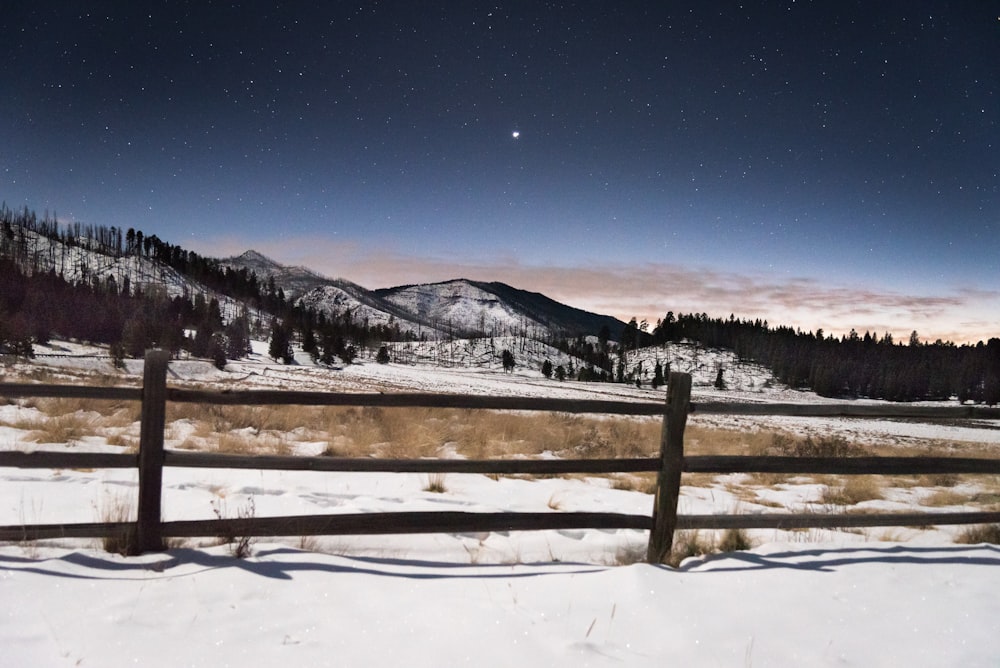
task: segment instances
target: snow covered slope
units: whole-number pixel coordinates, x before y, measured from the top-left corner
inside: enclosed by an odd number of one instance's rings
[[[540,294],[517,289],[503,283],[470,281],[463,278],[439,283],[403,286],[374,291],[377,296],[411,313],[415,317],[441,329],[458,334],[484,334],[492,336],[523,335],[544,339],[557,332],[574,337],[580,334],[596,335],[603,327],[608,327],[612,338],[617,338],[625,324],[616,319],[591,313],[562,304]]]

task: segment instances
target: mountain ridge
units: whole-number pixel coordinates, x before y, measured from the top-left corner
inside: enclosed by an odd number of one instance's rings
[[[626,324],[611,316],[597,314],[564,304],[537,292],[525,290],[497,281],[488,282],[459,278],[429,283],[416,283],[370,290],[343,278],[328,278],[306,267],[284,265],[251,248],[240,255],[219,260],[223,265],[255,271],[260,279],[273,281],[294,301],[331,317],[342,316],[349,311],[355,320],[364,320],[372,324],[399,325],[401,329],[432,335],[503,335],[518,331],[545,338],[555,335],[570,336],[596,336],[606,327],[612,339],[617,339]]]

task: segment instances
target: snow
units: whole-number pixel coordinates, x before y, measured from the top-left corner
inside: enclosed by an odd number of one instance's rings
[[[433,323],[440,329],[447,331],[489,331],[508,332],[523,324],[525,318],[493,294],[485,291],[464,280],[454,280],[441,283],[403,287],[394,289],[386,296],[386,300],[416,315],[425,321]],[[532,322],[532,326],[539,327],[538,323]]]
[[[1000,554],[995,547],[911,547],[877,544],[854,547],[769,545],[750,552],[691,562],[679,570],[643,565],[612,567],[583,564],[445,565],[406,559],[320,554],[268,543],[257,546],[254,558],[236,561],[221,548],[185,549],[128,559],[86,550],[44,549],[29,557],[16,547],[0,548],[0,586],[6,606],[0,632],[5,665],[192,666],[374,665],[577,666],[625,665],[994,666],[1000,661],[1000,645],[995,626],[1000,610],[995,594],[1000,583]]]
[[[953,544],[955,526],[920,530],[901,527],[860,531],[751,531],[756,546],[750,551],[687,559],[679,568],[630,563],[644,554],[647,532],[598,530],[269,539],[253,544],[250,558],[238,559],[212,540],[190,540],[164,553],[127,558],[101,551],[95,540],[0,544],[0,645],[5,666],[235,665],[576,666],[630,665],[999,666],[1000,547]],[[527,478],[448,474],[443,493],[428,492],[426,475],[239,471],[168,468],[164,474],[164,520],[234,517],[252,504],[256,515],[429,510],[562,512],[593,511],[650,514],[653,498],[639,491],[615,489],[607,478]],[[356,364],[333,370],[313,366],[304,355],[291,367],[270,363],[260,353],[219,371],[206,361],[182,360],[171,363],[170,383],[356,391],[443,391],[501,395],[663,400],[663,390],[542,379],[535,361],[504,375],[497,364],[472,365],[482,344],[458,342],[468,366],[441,368],[420,364]],[[0,469],[0,525],[98,521],[112,506],[135,498],[136,474],[130,470]],[[775,426],[903,443],[927,438],[990,447],[998,443],[998,422],[934,424],[930,422],[696,416],[691,422],[750,429]],[[683,487],[680,512],[686,514],[818,509],[822,485],[794,481],[759,489],[752,499],[734,493],[735,476],[719,476],[711,486]],[[40,351],[38,361],[5,367],[11,379],[44,369],[53,382],[73,382],[96,372],[118,375],[120,385],[137,384],[141,360],[117,372],[99,349],[60,341]],[[93,436],[71,443],[25,443],[26,426],[45,417],[27,401],[0,405],[0,448],[117,452],[121,449]],[[812,395],[770,386],[759,372],[747,368],[743,388],[720,393],[711,387],[716,360],[700,352],[704,378],[696,381],[696,400],[825,401]],[[862,506],[896,510],[912,508],[931,490],[913,486]],[[191,425],[180,421],[167,427],[172,444],[183,442]],[[293,440],[296,453],[317,454],[325,444]]]

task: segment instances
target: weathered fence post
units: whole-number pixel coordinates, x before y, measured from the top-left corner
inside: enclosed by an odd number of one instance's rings
[[[668,383],[667,404],[661,435],[661,467],[658,474],[653,513],[653,524],[650,534],[646,560],[653,564],[664,563],[671,551],[676,524],[683,455],[683,441],[690,401],[692,380],[690,374],[671,372]]]
[[[148,350],[145,357],[142,396],[140,442],[138,459],[139,473],[139,492],[135,543],[130,552],[136,554],[164,549],[161,532],[161,510],[166,394],[166,376],[170,353],[164,350]]]

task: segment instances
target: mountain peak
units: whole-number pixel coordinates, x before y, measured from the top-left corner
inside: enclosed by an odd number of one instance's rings
[[[272,272],[282,268],[281,264],[257,251],[250,249],[240,255],[225,259],[223,262],[248,266],[255,268],[265,268]]]
[[[247,261],[276,263],[266,256],[256,250],[250,249],[241,254],[238,258]]]

